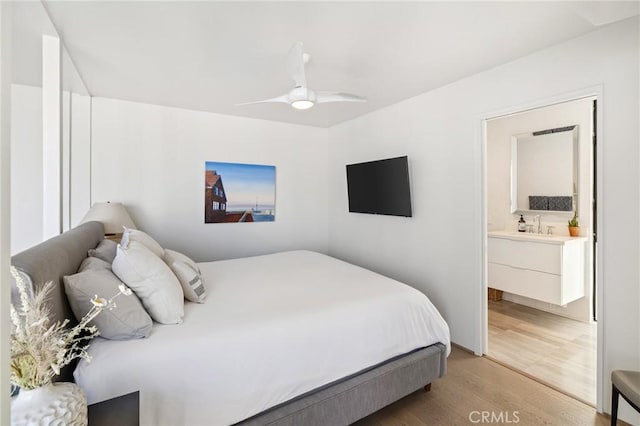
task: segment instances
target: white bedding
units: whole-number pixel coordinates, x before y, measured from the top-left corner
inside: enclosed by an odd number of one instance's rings
[[[184,324],[174,325],[155,324],[149,338],[125,341],[94,340],[89,350],[93,359],[91,363],[81,362],[74,373],[76,382],[85,390],[89,404],[133,391],[140,390],[140,419],[142,425],[223,425],[235,423],[313,389],[415,349],[439,342],[445,343],[449,354],[449,328],[439,313],[424,294],[408,286],[377,274],[321,254],[305,251],[295,251],[263,256],[199,264],[208,294],[205,304],[185,303]]]

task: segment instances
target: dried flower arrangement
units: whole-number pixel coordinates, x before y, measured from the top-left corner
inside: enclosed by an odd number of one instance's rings
[[[15,279],[20,297],[20,306],[11,305],[11,318],[13,325],[11,337],[11,384],[27,390],[33,389],[50,384],[53,378],[60,373],[61,369],[77,358],[91,359],[87,351],[91,339],[99,334],[98,329],[89,323],[104,309],[110,310],[116,307],[114,300],[121,294],[130,295],[132,291],[123,284],[119,286],[119,292],[108,300],[95,295],[91,300],[93,306],[75,327],[68,328],[69,319],[53,324],[49,318],[50,311],[46,302],[53,287],[53,282],[46,283],[39,291],[32,293],[30,288],[18,271],[13,266],[10,271]]]

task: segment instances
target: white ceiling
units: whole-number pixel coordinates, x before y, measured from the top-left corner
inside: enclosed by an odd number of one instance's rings
[[[602,25],[638,14],[638,2],[282,2],[155,2],[45,1],[44,5],[92,95],[227,114],[324,127],[345,121],[588,32]],[[312,58],[307,67],[308,86],[316,90],[342,91],[368,97],[368,103],[318,105],[308,111],[297,111],[284,104],[261,104],[238,107],[237,103],[274,97],[288,91],[294,86],[286,71],[286,53],[294,41],[302,41]]]

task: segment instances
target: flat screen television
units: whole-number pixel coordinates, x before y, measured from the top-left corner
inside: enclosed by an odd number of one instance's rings
[[[408,162],[407,156],[346,165],[348,193],[349,212],[399,216],[408,217],[412,216]]]

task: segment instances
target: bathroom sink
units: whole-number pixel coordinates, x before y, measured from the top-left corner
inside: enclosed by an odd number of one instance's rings
[[[559,235],[553,234],[553,235],[512,231],[488,231],[488,237],[504,238],[508,239],[529,241],[533,240],[543,242],[561,244],[568,241],[579,240],[581,239],[586,241],[586,237],[573,237],[566,235]]]

